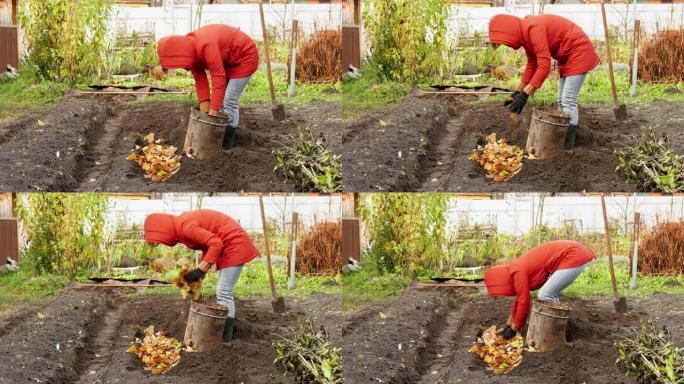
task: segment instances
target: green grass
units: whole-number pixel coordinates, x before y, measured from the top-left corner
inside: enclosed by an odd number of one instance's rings
[[[295,97],[287,97],[288,84],[286,75],[282,73],[273,73],[273,79],[278,103],[289,104],[303,104],[318,100],[333,102],[340,102],[342,98],[340,84],[307,84],[297,83],[295,87]],[[119,82],[114,85],[130,86],[148,85],[173,90],[190,91],[190,95],[157,95],[149,96],[141,101],[133,101],[132,103],[156,101],[178,101],[193,104],[198,103],[193,79],[191,75],[181,71],[178,76],[168,77],[161,81],[150,78],[145,78],[138,81]],[[240,99],[241,104],[271,104],[271,99],[267,75],[263,70],[259,70],[253,76]]]
[[[398,82],[390,81],[380,81],[375,73],[368,67],[364,67],[361,71],[361,77],[343,82],[342,87],[343,96],[342,100],[343,116],[348,117],[353,117],[361,113],[370,111],[375,109],[390,108],[396,106],[408,93],[411,89],[410,85]]]
[[[29,70],[20,70],[18,79],[8,79],[0,82],[0,118],[12,116],[26,112],[31,108],[52,106],[61,99],[66,92],[68,87],[65,85],[53,82],[37,80]]]
[[[342,277],[342,306],[343,310],[355,310],[374,302],[380,302],[392,300],[399,296],[406,288],[410,283],[410,279],[400,274],[385,274],[379,275],[372,270],[369,266],[362,264],[362,269]]]
[[[23,264],[21,269],[15,272],[6,272],[0,273],[0,312],[11,309],[13,307],[51,298],[67,285],[68,281],[66,277],[47,274],[45,275],[34,276],[30,270]]]
[[[637,290],[630,290],[629,285],[630,275],[627,270],[629,265],[615,265],[616,281],[621,296],[645,296],[660,292],[684,295],[684,276],[666,277],[649,277],[639,275],[637,279]],[[564,289],[562,294],[573,297],[608,296],[613,295],[608,263],[607,258],[600,258],[591,263],[575,281],[568,288]],[[667,285],[673,282],[677,282],[682,285]]]

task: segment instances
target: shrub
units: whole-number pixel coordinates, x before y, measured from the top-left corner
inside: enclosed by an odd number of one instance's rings
[[[640,261],[638,265],[640,271],[645,274],[649,275],[670,274],[684,274],[684,245],[684,221],[677,222],[663,222],[656,225],[645,234],[639,244],[639,255]]]
[[[301,273],[310,275],[313,274],[336,274],[341,270],[343,263],[341,252],[342,234],[340,222],[323,222],[315,225],[302,234],[297,245],[297,270]]]
[[[641,80],[647,82],[677,82],[684,81],[684,29],[675,30],[671,29],[658,31],[649,39],[645,41],[639,51],[638,75]]]
[[[341,59],[341,34],[339,30],[326,29],[315,32],[301,43],[297,51],[297,79],[305,83],[335,82],[341,79],[343,71]]]

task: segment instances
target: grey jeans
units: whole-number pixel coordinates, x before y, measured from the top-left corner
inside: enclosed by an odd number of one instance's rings
[[[237,127],[239,120],[239,100],[252,76],[251,75],[247,77],[234,79],[229,79],[224,99],[222,112],[228,116],[229,120],[228,124],[233,127]]]
[[[559,110],[570,114],[570,125],[578,125],[579,121],[578,102],[578,95],[588,73],[584,73],[567,77],[561,77],[559,80],[557,101]]]
[[[583,270],[587,267],[588,263],[574,268],[558,270],[552,273],[549,278],[541,288],[538,293],[538,299],[543,301],[556,302],[556,303],[560,301],[559,294],[562,290],[568,286],[580,275]]]
[[[236,312],[233,293],[234,286],[235,286],[240,275],[244,265],[238,265],[240,266],[229,267],[218,270],[218,280],[216,289],[217,303],[228,307],[228,316],[234,318]]]

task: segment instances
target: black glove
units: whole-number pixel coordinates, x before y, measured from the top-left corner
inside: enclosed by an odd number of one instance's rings
[[[514,337],[517,333],[510,325],[506,325],[506,327],[500,332],[498,334],[504,338],[502,339],[509,340]]]
[[[516,95],[512,97],[512,102],[508,107],[511,112],[519,114],[521,113],[528,100],[528,95],[524,92],[520,92]]]
[[[513,103],[515,97],[522,92],[515,90],[512,94],[507,97],[505,103],[504,101],[504,106],[508,106]]]
[[[203,278],[205,276],[205,272],[204,272],[198,268],[197,268],[185,274],[184,278],[188,283],[192,283]]]

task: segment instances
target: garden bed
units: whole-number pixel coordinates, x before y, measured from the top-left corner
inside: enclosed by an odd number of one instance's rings
[[[269,298],[246,298],[237,300],[237,325],[233,341],[207,353],[182,353],[180,363],[164,375],[153,375],[145,371],[135,356],[126,350],[144,328],[151,325],[182,341],[190,303],[175,295],[151,294],[124,297],[120,295],[66,290],[53,301],[43,306],[22,310],[32,312],[30,316],[13,316],[14,322],[4,326],[0,338],[0,383],[48,382],[53,383],[148,383],[191,382],[199,384],[210,383],[292,383],[280,367],[273,365],[275,354],[270,344],[276,338],[293,334],[298,322],[310,318],[327,328],[334,342],[339,342],[339,299],[334,295],[316,294],[302,298],[285,298],[289,310],[284,314],[274,314]]]
[[[661,101],[643,105],[628,105],[630,120],[623,123],[615,120],[612,105],[601,104],[583,105],[580,109],[580,126],[575,149],[550,160],[525,160],[521,171],[508,182],[496,183],[487,178],[479,165],[467,158],[489,133],[493,133],[524,149],[531,115],[531,108],[527,108],[519,124],[513,122],[501,102],[473,102],[468,96],[422,95],[415,93],[406,97],[398,107],[351,122],[344,129],[342,149],[343,189],[357,191],[406,191],[501,192],[528,191],[567,192],[636,191],[637,186],[625,184],[623,177],[614,171],[617,165],[614,150],[632,142],[632,136],[638,136],[642,126],[653,122],[659,131],[667,134],[675,151],[684,151],[684,134],[681,129],[684,123],[684,109],[681,103]]]
[[[657,294],[641,298],[628,298],[630,312],[625,315],[615,314],[611,298],[573,299],[569,301],[573,308],[567,334],[569,345],[556,351],[545,353],[524,353],[523,362],[508,375],[495,375],[485,370],[485,365],[478,357],[468,351],[475,340],[479,329],[494,324],[503,325],[508,317],[512,299],[494,299],[480,295],[470,295],[465,292],[435,292],[408,290],[394,302],[366,309],[362,312],[346,314],[343,332],[343,364],[345,383],[374,382],[411,383],[535,383],[546,382],[581,383],[636,383],[636,379],[624,376],[614,363],[617,356],[613,343],[629,335],[629,327],[638,327],[639,320],[652,319],[658,327],[666,325],[674,337],[673,341],[680,346],[684,345],[681,322],[684,317],[684,305],[678,296],[665,294]]]
[[[10,165],[0,176],[0,191],[64,191],[69,190],[92,191],[101,190],[110,192],[187,191],[233,192],[238,191],[291,191],[292,187],[284,183],[282,177],[273,173],[275,162],[271,153],[274,147],[291,144],[297,136],[298,128],[310,127],[317,133],[325,134],[333,152],[339,151],[340,136],[338,127],[341,114],[339,104],[327,102],[314,102],[302,105],[287,105],[288,120],[284,122],[273,121],[270,105],[248,105],[241,107],[241,120],[235,147],[206,162],[182,157],[180,171],[166,182],[156,183],[144,178],[140,170],[125,157],[145,135],[151,132],[182,151],[189,116],[190,106],[181,102],[153,102],[131,103],[128,97],[68,96],[54,109],[30,115],[0,124],[0,162]]]

